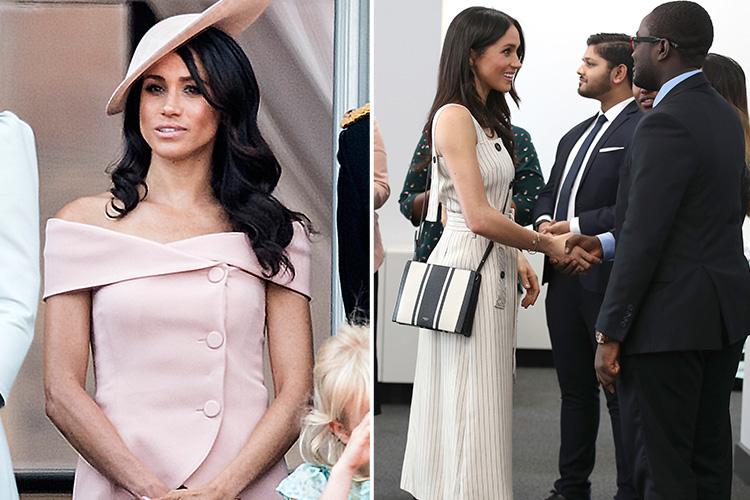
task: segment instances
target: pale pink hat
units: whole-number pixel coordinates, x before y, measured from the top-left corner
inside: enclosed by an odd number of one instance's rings
[[[234,38],[258,18],[268,4],[270,0],[220,0],[199,14],[186,14],[169,17],[156,24],[145,34],[136,47],[125,77],[115,90],[108,102],[106,109],[108,116],[123,111],[128,93],[132,84],[150,67],[160,59],[209,27],[216,27]]]

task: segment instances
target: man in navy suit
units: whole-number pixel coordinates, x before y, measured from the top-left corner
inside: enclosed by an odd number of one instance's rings
[[[534,209],[535,225],[538,231],[556,234],[567,233],[593,235],[608,233],[614,226],[615,206],[620,168],[630,145],[632,133],[642,114],[632,96],[632,61],[629,37],[621,34],[599,34],[589,37],[582,64],[579,69],[579,95],[600,101],[600,112],[572,128],[560,141],[549,181],[541,192]],[[555,263],[545,259],[543,281],[549,284],[546,302],[547,318],[555,366],[562,396],[561,413],[561,442],[559,454],[559,477],[548,500],[591,500],[589,477],[595,463],[595,446],[599,423],[599,389],[593,364],[596,345],[594,324],[607,286],[611,263],[604,263],[579,276],[570,276],[561,269],[567,263]],[[618,403],[615,395],[606,393],[615,442],[618,475],[616,500],[629,500],[634,498],[631,475],[625,459],[621,438]],[[607,235],[604,246],[612,241],[611,235]]]
[[[651,112],[644,116],[634,134],[631,149],[622,171],[616,209],[617,249],[610,280],[596,324],[598,347],[596,357],[596,373],[603,386],[619,394],[623,435],[637,493],[642,500],[729,500],[731,495],[732,459],[729,401],[742,346],[750,328],[750,270],[743,254],[741,228],[746,204],[743,200],[744,140],[738,114],[709,84],[700,70],[713,39],[713,25],[707,12],[695,2],[679,1],[658,5],[641,23],[636,36],[632,38],[635,84],[647,90],[659,90]]]

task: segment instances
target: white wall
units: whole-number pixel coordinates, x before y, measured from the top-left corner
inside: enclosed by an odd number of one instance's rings
[[[391,193],[390,199],[379,212],[384,247],[410,247],[413,235],[412,226],[398,211],[398,198],[409,163],[434,96],[441,43],[441,5],[439,0],[375,0],[374,5],[374,28],[373,32],[374,66],[374,96],[375,116],[379,123],[387,151]]]

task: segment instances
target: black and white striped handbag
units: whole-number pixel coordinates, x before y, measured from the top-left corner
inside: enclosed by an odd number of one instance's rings
[[[481,270],[493,247],[493,242],[489,242],[481,261],[476,270],[463,269],[411,260],[406,264],[402,277],[392,319],[395,323],[470,336],[481,282]]]
[[[414,258],[407,262],[402,277],[392,319],[396,323],[439,331],[461,334],[470,337],[481,283],[481,271],[495,243],[490,241],[476,270],[456,268],[443,265],[420,262],[416,260],[416,250],[422,234],[428,204],[424,202],[419,230],[415,239]],[[437,196],[439,191],[438,155],[432,146],[431,161],[428,165],[427,178],[431,180],[432,195],[436,199],[431,199],[428,219],[434,221],[440,220]],[[506,210],[513,183],[511,182],[502,208]],[[435,134],[435,118],[433,118],[432,138]]]

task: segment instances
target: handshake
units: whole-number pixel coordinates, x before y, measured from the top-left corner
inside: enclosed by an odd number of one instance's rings
[[[559,271],[571,275],[579,274],[588,270],[591,266],[602,262],[603,252],[601,242],[598,237],[570,233],[570,221],[558,221],[542,221],[537,228],[538,233],[554,236],[565,244],[561,254],[549,256],[550,263]]]

